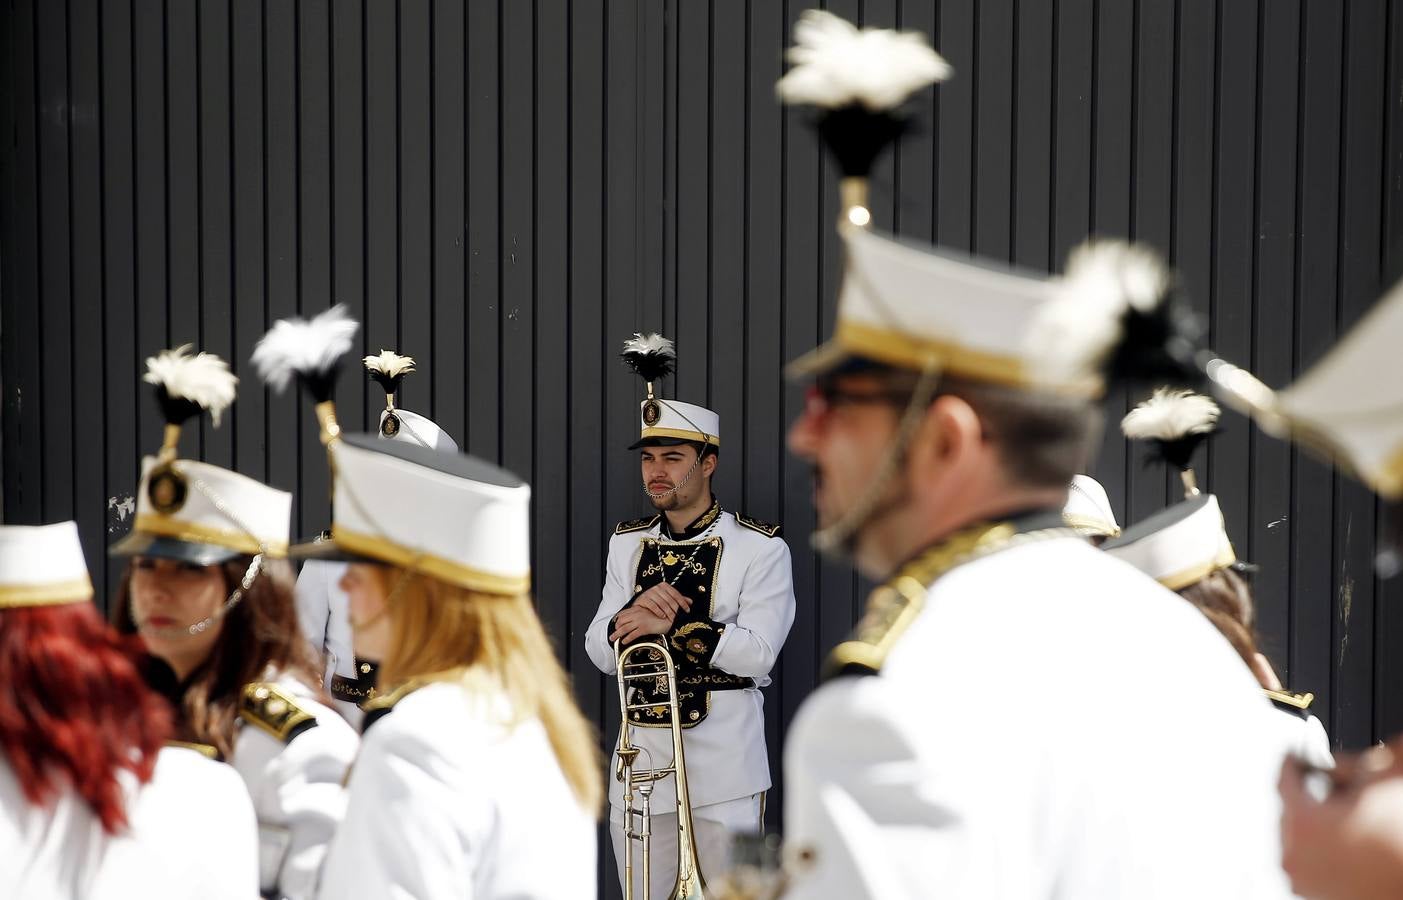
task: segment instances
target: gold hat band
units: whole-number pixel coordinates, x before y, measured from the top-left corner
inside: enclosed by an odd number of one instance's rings
[[[660,427],[644,427],[641,432],[640,438],[666,437],[711,444],[719,449],[720,443],[719,436],[706,434],[698,431]]]
[[[1194,584],[1214,572],[1229,567],[1238,560],[1230,545],[1223,548],[1213,560],[1179,572],[1157,578],[1160,583],[1170,590],[1177,591]]]
[[[511,596],[527,593],[530,588],[530,572],[523,575],[506,575],[485,571],[434,555],[413,550],[382,537],[355,532],[333,524],[332,539],[336,544],[351,552],[432,576],[446,582],[482,592]]]
[[[93,588],[89,577],[85,575],[80,578],[59,582],[40,584],[16,584],[8,585],[0,584],[0,608],[16,608],[71,604],[91,600],[93,596]]]
[[[160,513],[141,513],[136,518],[132,530],[193,543],[209,544],[228,548],[251,556],[263,552],[270,558],[286,558],[288,546],[286,540],[266,542],[261,549],[257,539],[248,534],[180,520]]]

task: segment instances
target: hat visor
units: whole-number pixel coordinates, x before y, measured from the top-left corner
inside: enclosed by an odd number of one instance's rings
[[[202,566],[216,565],[250,555],[221,545],[191,542],[134,530],[108,548],[108,555],[114,557],[140,556],[186,562]]]
[[[784,373],[786,380],[793,382],[801,382],[810,380],[837,370],[854,357],[849,350],[834,339],[819,345],[812,350],[794,359],[785,366]]]
[[[355,553],[338,544],[334,539],[311,541],[295,544],[290,547],[288,553],[289,558],[307,561],[314,560],[332,562],[364,562],[381,563],[381,561],[369,556]]]
[[[636,450],[643,447],[666,446],[675,446],[708,443],[699,437],[695,439],[688,439],[658,436],[642,437],[629,446],[628,450]]]

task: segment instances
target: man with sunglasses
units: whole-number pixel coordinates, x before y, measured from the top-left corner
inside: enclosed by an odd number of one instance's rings
[[[761,694],[796,613],[790,553],[778,527],[722,508],[711,488],[720,453],[719,416],[705,407],[653,396],[651,379],[648,396],[640,406],[640,438],[629,448],[639,452],[642,486],[654,514],[618,525],[610,538],[602,600],[584,641],[591,660],[606,674],[616,674],[615,642],[662,641],[674,661],[695,841],[703,876],[714,881],[726,873],[732,834],[763,830],[765,792],[771,787]],[[674,782],[670,777],[658,782],[651,801],[651,897],[669,897],[677,878],[678,824]],[[638,768],[659,768],[672,764],[672,741],[664,705],[631,712],[633,745],[643,748],[635,763]],[[625,815],[622,784],[609,778],[611,831],[621,884],[624,878]],[[630,703],[666,702],[666,692],[650,681],[633,684]],[[643,896],[641,845],[634,843],[634,897]]]
[[[1069,481],[1086,466],[1100,432],[1101,359],[1114,355],[1120,305],[1078,297],[1079,286],[901,242],[846,225],[847,263],[833,340],[791,366],[791,374],[809,381],[806,405],[789,433],[790,449],[813,467],[818,549],[845,557],[878,583],[852,636],[829,654],[825,683],[803,704],[788,734],[784,760],[789,897],[951,898],[1276,897],[1287,894],[1277,858],[1272,774],[1281,759],[1259,723],[1272,712],[1236,656],[1203,617],[1147,577],[1088,545],[1062,519]],[[1069,300],[1087,299],[1079,327],[1109,335],[1109,344],[1077,361],[1050,356],[1047,347],[1074,352],[1056,337]],[[1115,293],[1139,285],[1115,260],[1099,259],[1099,290]],[[1174,684],[1159,684],[1156,675],[1173,671]]]

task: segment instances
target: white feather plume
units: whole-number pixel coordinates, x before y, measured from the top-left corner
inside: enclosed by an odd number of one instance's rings
[[[163,387],[170,397],[185,399],[208,411],[215,426],[219,426],[222,413],[235,401],[238,378],[230,372],[227,362],[214,354],[203,352],[190,356],[191,343],[172,349],[168,349],[146,359],[147,370],[143,378],[146,383]]]
[[[1214,431],[1220,416],[1220,408],[1212,398],[1186,390],[1178,390],[1162,387],[1155,390],[1150,398],[1141,403],[1124,417],[1121,423],[1122,432],[1128,438],[1138,440],[1176,441],[1191,435],[1205,435]]]
[[[382,349],[378,356],[366,356],[363,360],[366,369],[390,378],[398,377],[415,371],[415,360],[411,357],[401,356],[391,350]]]
[[[1122,336],[1124,316],[1128,308],[1150,313],[1163,299],[1170,283],[1170,273],[1154,250],[1122,241],[1092,240],[1082,244],[1071,252],[1064,276],[1054,281],[1054,297],[1041,308],[1030,330],[1028,353],[1046,379],[1054,382],[1080,380],[1094,375]]]
[[[675,346],[672,340],[657,333],[650,333],[646,335],[636,332],[633,337],[625,341],[622,353],[634,353],[658,355],[664,357],[675,358]]]
[[[793,67],[777,82],[777,93],[782,102],[834,109],[858,103],[876,113],[899,106],[915,91],[951,76],[952,68],[929,44],[925,35],[918,32],[883,29],[860,29],[840,17],[821,10],[806,10],[794,26],[794,45],[786,54]]]
[[[349,316],[343,306],[336,305],[310,320],[298,318],[279,320],[257,343],[251,359],[261,378],[276,392],[282,392],[297,374],[312,375],[326,372],[349,350],[359,324]]]

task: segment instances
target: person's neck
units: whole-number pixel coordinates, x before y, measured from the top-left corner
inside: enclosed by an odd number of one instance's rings
[[[686,506],[664,511],[670,531],[675,533],[683,531],[703,514],[712,506],[714,499],[710,491],[705,489],[697,499],[691,502]]]
[[[201,667],[204,661],[203,657],[197,658],[193,655],[183,655],[167,657],[165,661],[170,667],[176,678],[177,682],[183,685],[191,674]]]
[[[1057,490],[1025,489],[997,494],[982,498],[971,498],[968,502],[924,510],[912,509],[908,515],[892,517],[864,537],[857,558],[858,569],[879,581],[888,578],[904,563],[925,550],[978,523],[1002,521],[1014,515],[1037,509],[1060,509],[1066,498]]]

